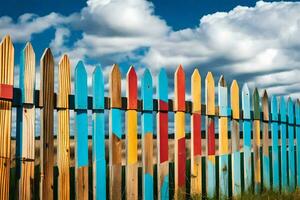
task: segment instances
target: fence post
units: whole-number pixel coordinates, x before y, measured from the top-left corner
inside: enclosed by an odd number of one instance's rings
[[[207,196],[208,198],[212,198],[216,197],[216,171],[215,144],[215,124],[214,120],[215,112],[215,91],[214,80],[213,76],[211,72],[208,72],[208,73],[205,80],[205,90],[206,116],[206,140],[207,142],[206,147],[207,145],[206,154],[207,154],[206,161],[206,184]]]
[[[250,118],[251,120],[250,105],[250,93],[247,84],[244,84],[242,90],[242,100],[243,120],[243,131],[244,137],[243,135],[244,144],[243,142],[244,154],[244,165],[245,169],[244,174],[245,179],[244,177],[245,192],[249,192],[252,188],[252,173],[251,168],[252,164],[251,151],[251,123]]]
[[[40,64],[41,69],[40,82],[40,91],[39,104],[41,107],[41,134],[40,138],[41,142],[40,157],[41,155],[40,182],[40,199],[53,199],[53,186],[54,160],[54,146],[53,125],[54,95],[54,60],[51,51],[48,47],[44,52]]]
[[[295,123],[294,118],[294,107],[293,102],[289,96],[287,104],[288,106],[288,132],[289,146],[288,144],[289,149],[288,153],[289,159],[288,157],[289,163],[289,186],[290,192],[294,191],[295,189],[295,163],[294,138],[294,127]]]
[[[161,68],[160,72],[159,72],[157,92],[158,103],[157,126],[157,154],[158,162],[157,160],[158,192],[158,199],[163,200],[169,200],[169,172],[168,149],[168,78],[165,69]]]
[[[122,143],[121,139],[122,135],[122,128],[121,111],[120,109],[122,104],[121,99],[121,74],[118,65],[114,64],[112,68],[109,79],[110,106],[109,133],[109,164],[110,168],[109,175],[110,173],[109,180],[110,185],[109,189],[110,195],[110,199],[116,200],[120,200],[122,197],[121,185],[122,181],[122,172],[121,174],[122,166]]]
[[[240,155],[241,157],[240,146],[240,136],[239,125],[240,111],[239,92],[239,88],[238,84],[236,80],[233,80],[232,84],[231,85],[231,99],[232,119],[231,126],[232,158],[232,193],[234,198],[237,197],[241,196],[241,160]]]
[[[278,134],[279,130],[278,125],[278,107],[277,98],[274,96],[272,96],[271,103],[271,114],[272,118],[271,129],[272,137],[271,135],[272,141],[272,165],[273,169],[272,173],[273,177],[273,187],[272,187],[274,191],[279,191],[279,159],[278,140]]]
[[[17,157],[17,162],[21,162],[21,173],[19,189],[19,199],[31,199],[34,192],[34,170],[35,148],[35,111],[34,100],[35,78],[35,55],[32,47],[30,43],[27,43],[25,47],[21,53],[20,68],[20,79],[19,86],[21,90],[22,94],[22,106],[19,108],[22,115],[20,131],[20,137],[19,144],[16,148],[20,148],[20,153]]]
[[[75,121],[76,125],[75,140],[75,153],[76,163],[75,167],[76,193],[76,199],[88,199],[88,129],[87,106],[87,74],[83,62],[79,61],[76,66],[75,71],[75,108],[76,116]]]
[[[280,124],[281,142],[281,186],[282,192],[287,192],[287,183],[288,179],[287,174],[287,143],[286,139],[287,129],[286,123],[287,123],[286,107],[286,103],[283,97],[281,97],[280,102]]]
[[[14,49],[13,45],[9,36],[6,36],[0,44],[0,96],[8,99],[6,100],[0,100],[0,120],[5,123],[0,123],[0,129],[2,132],[0,135],[0,195],[0,199],[9,199],[10,172],[11,157],[10,153],[11,135],[11,112],[13,92],[14,66]]]
[[[105,130],[104,107],[104,83],[102,71],[100,66],[96,66],[93,73],[93,79],[92,83],[93,91],[93,133],[92,137],[93,161],[93,196],[95,200],[102,200],[106,199],[106,170],[105,147]]]
[[[153,112],[152,114],[153,108],[153,93],[152,78],[149,70],[146,68],[143,75],[141,85],[141,98],[143,102],[142,123],[142,148],[143,156],[142,154],[143,160],[143,200],[149,200],[153,199]]]
[[[191,128],[191,195],[201,197],[202,193],[202,160],[201,153],[202,149],[201,142],[201,77],[199,72],[198,69],[195,69],[192,75],[191,80],[191,85],[192,105]]]
[[[137,88],[137,76],[133,66],[131,66],[126,76],[127,80],[127,100],[126,123],[126,147],[127,151],[126,153],[127,157],[126,168],[126,196],[128,200],[137,200],[138,198],[138,150],[138,143],[137,134],[138,130],[137,123],[138,125],[137,118],[137,97],[138,93]]]
[[[228,145],[228,114],[227,89],[226,82],[223,75],[222,75],[218,83],[218,94],[219,116],[219,197],[222,198],[228,198],[229,194],[228,195],[229,191],[228,172],[229,174],[228,157],[229,152]],[[233,173],[234,175],[234,170]]]
[[[174,199],[185,199],[185,194],[186,184],[185,180],[186,176],[186,155],[185,132],[185,74],[182,66],[180,65],[177,69],[174,75],[174,101],[175,123],[174,125],[175,129],[175,149],[174,153],[175,157],[175,195]]]
[[[297,189],[299,189],[300,185],[300,104],[299,99],[297,99],[295,105],[295,109],[296,129],[295,127],[296,133],[296,164],[297,168],[296,172],[297,172],[296,178],[297,182]]]
[[[261,192],[261,168],[260,149],[261,144],[260,137],[260,111],[259,96],[257,88],[255,88],[253,94],[253,114],[254,112],[253,119],[253,144],[254,164],[254,191],[257,195],[258,194]]]
[[[70,134],[70,125],[69,100],[69,96],[71,93],[71,80],[70,67],[70,63],[69,59],[67,55],[63,55],[60,61],[58,71],[58,93],[57,97],[58,117],[58,123],[57,146],[58,144],[57,153],[57,161],[59,174],[58,177],[58,199],[70,199],[70,138],[69,140]]]
[[[271,188],[270,185],[271,180],[270,179],[270,173],[271,175],[270,168],[269,148],[269,105],[267,92],[265,89],[263,94],[262,101],[262,106],[263,118],[262,122],[263,126],[262,138],[263,140],[262,144],[263,152],[263,188],[268,190]]]

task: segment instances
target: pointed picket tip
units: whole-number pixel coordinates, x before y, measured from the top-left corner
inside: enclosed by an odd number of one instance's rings
[[[164,68],[161,68],[159,72],[158,78],[157,97],[159,101],[158,102],[158,107],[160,111],[167,111],[168,109],[168,79],[166,71]]]
[[[296,124],[299,125],[300,125],[300,102],[298,98],[295,103],[295,116]]]
[[[293,102],[291,98],[292,97],[288,97],[287,103],[288,109],[288,119],[289,123],[294,123],[294,107]]]
[[[219,80],[218,85],[222,87],[226,87],[226,83],[224,75],[221,75],[220,79]]]
[[[239,119],[240,112],[239,108],[240,110],[239,93],[239,88],[238,84],[236,80],[233,80],[231,86],[230,91],[231,103],[232,115],[233,119]]]
[[[141,90],[141,94],[143,102],[143,110],[146,111],[152,111],[153,109],[153,92],[152,77],[149,69],[147,68],[146,68],[143,75],[142,79]]]
[[[263,119],[267,121],[269,120],[269,108],[268,95],[266,90],[264,90],[262,100],[262,105],[263,115]]]
[[[75,69],[75,73],[79,73],[77,75],[83,74],[81,75],[86,74],[86,71],[83,61],[79,61],[76,66]]]
[[[49,59],[53,60],[53,56],[52,52],[50,48],[46,48],[43,53],[41,57],[41,60],[45,60],[43,61],[47,62],[45,61]]]
[[[174,83],[175,81],[174,88],[175,86],[174,95],[174,111],[185,111],[185,73],[183,69],[182,65],[179,65],[174,75]]]
[[[69,107],[69,103],[68,96],[71,92],[71,82],[70,65],[70,61],[67,55],[65,53],[61,58],[59,62],[58,69],[58,87],[57,102],[57,106],[61,108],[67,108]]]
[[[0,44],[0,46],[4,44],[8,45],[12,47],[13,47],[13,45],[10,35],[6,35],[6,37],[5,35]]]
[[[259,89],[255,88],[253,94],[253,106],[254,118],[255,120],[260,119],[260,112],[259,99],[259,95],[258,90]]]
[[[112,67],[111,72],[109,78],[109,86],[110,100],[110,104],[111,108],[121,108],[122,104],[121,97],[121,73],[118,65],[116,64],[115,63]]]
[[[192,112],[195,113],[201,113],[201,77],[199,72],[197,68],[195,68],[193,73],[191,77],[191,87],[192,103],[193,101],[192,108]]]
[[[286,116],[287,113],[286,102],[283,96],[282,98],[281,96],[280,100],[280,104],[279,102],[280,106],[280,110],[279,108],[280,114],[280,118],[281,122],[286,122],[287,117]]]
[[[66,63],[67,64],[70,64],[70,60],[67,54],[64,54],[61,58],[59,62],[59,67],[64,67]]]
[[[210,72],[209,71],[205,79],[205,90],[206,98],[205,96],[206,104],[206,114],[209,115],[215,115],[215,88],[213,74]]]
[[[249,95],[250,91],[248,86],[246,82],[243,86],[242,91],[245,95]]]
[[[131,66],[128,71],[126,76],[127,82],[127,109],[137,109],[137,75],[135,70],[133,66]]]
[[[32,44],[29,42],[27,42],[23,50],[25,53],[25,51],[29,52],[33,54],[35,54],[33,48]]]
[[[98,64],[94,69],[92,77],[93,99],[93,108],[96,109],[104,109],[104,82],[102,68],[100,64]]]
[[[76,66],[75,69],[75,91],[75,108],[78,109],[87,109],[87,75],[85,67],[82,61],[79,61]]]
[[[271,108],[272,120],[278,120],[278,103],[277,98],[276,96],[272,96],[271,101]]]

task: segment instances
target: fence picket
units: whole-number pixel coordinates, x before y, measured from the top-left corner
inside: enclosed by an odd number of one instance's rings
[[[54,89],[54,60],[51,51],[48,47],[44,52],[40,64],[41,69],[40,82],[40,91],[39,104],[42,108],[41,109],[41,127],[40,136],[41,144],[40,153],[41,157],[40,180],[40,199],[53,199],[53,184],[54,178],[53,174],[54,160],[54,136],[53,130],[54,126],[53,121],[54,101],[53,97]]]
[[[201,195],[202,191],[202,160],[201,153],[202,149],[201,142],[201,77],[199,72],[198,69],[195,69],[192,75],[191,80],[191,89],[193,108],[192,106],[191,127],[191,195]]]
[[[243,140],[244,156],[244,168],[245,166],[244,175],[244,183],[245,191],[249,193],[252,188],[252,172],[251,168],[252,164],[251,151],[251,123],[250,118],[251,120],[250,105],[250,93],[247,84],[244,84],[242,90],[242,100],[243,120],[243,136],[244,142]]]
[[[93,138],[92,142],[93,156],[93,170],[94,174],[93,179],[93,193],[94,199],[99,200],[106,199],[106,170],[105,147],[105,130],[104,107],[104,83],[102,71],[99,65],[94,68],[92,83],[93,91],[93,133],[92,138]]]
[[[229,179],[228,175],[229,171],[228,158],[229,151],[228,138],[228,104],[227,100],[228,98],[228,94],[226,82],[223,75],[222,75],[218,83],[218,94],[219,116],[219,194],[220,198],[228,198],[229,196]],[[233,173],[234,175],[234,170]]]
[[[299,189],[300,185],[300,125],[300,104],[299,99],[297,99],[295,105],[295,121],[296,129],[295,127],[296,135],[296,164],[297,168],[296,170],[297,174],[296,175],[297,189]]]
[[[59,72],[58,97],[57,95],[58,103],[58,107],[61,107],[58,111],[58,143],[57,159],[59,175],[58,178],[58,199],[70,199],[70,123],[69,101],[68,98],[71,93],[71,81],[70,66],[70,62],[68,56],[64,55],[60,61],[59,66]]]
[[[126,174],[126,189],[127,199],[133,200],[138,199],[138,161],[137,163],[138,158],[137,149],[138,149],[137,134],[137,93],[138,95],[137,86],[137,76],[133,66],[131,66],[127,74],[127,100],[126,123],[126,128],[127,132],[126,139],[127,157]]]
[[[75,69],[75,103],[76,119],[75,117],[76,122],[75,143],[76,167],[75,165],[76,193],[76,199],[88,199],[88,129],[87,106],[87,74],[83,62],[79,61]]]
[[[15,156],[21,159],[18,162],[20,162],[21,172],[19,190],[19,199],[31,199],[32,195],[34,192],[34,186],[33,182],[34,178],[34,172],[35,144],[34,146],[35,138],[35,112],[34,99],[35,77],[35,55],[32,47],[30,43],[27,43],[25,47],[21,52],[20,69],[20,78],[19,85],[22,91],[22,107],[19,107],[20,112],[22,115],[20,131],[18,134],[20,135],[19,140],[16,140],[20,144],[16,144],[17,148],[20,148],[19,153]]]
[[[278,144],[279,139],[278,134],[279,130],[278,123],[278,105],[277,98],[274,96],[272,96],[271,103],[271,110],[272,120],[271,127],[271,131],[272,137],[271,135],[272,141],[272,170],[273,183],[272,188],[274,191],[279,191],[279,151]]]
[[[294,140],[294,123],[295,125],[294,116],[294,106],[293,102],[289,96],[287,103],[288,113],[288,152],[288,156],[289,164],[288,162],[289,170],[289,191],[292,192],[295,190],[295,167],[295,159]]]
[[[141,98],[143,102],[142,123],[142,148],[143,156],[142,154],[143,160],[143,200],[150,200],[154,199],[153,192],[153,183],[154,185],[153,178],[153,92],[152,77],[150,72],[147,68],[144,72],[141,83]]]
[[[232,191],[233,197],[237,197],[241,195],[241,168],[240,163],[241,165],[240,148],[240,140],[239,121],[240,115],[239,110],[240,112],[239,101],[239,88],[238,84],[236,80],[234,80],[231,85],[231,101],[232,117],[231,130],[232,150],[231,155],[232,153]]]
[[[263,120],[262,124],[263,126],[262,137],[263,143],[262,141],[263,155],[263,179],[263,188],[268,190],[272,187],[270,185],[271,179],[270,181],[271,176],[270,171],[270,167],[269,148],[269,108],[268,95],[266,90],[265,89],[263,95],[262,100],[262,104]]]
[[[282,192],[287,192],[288,183],[287,168],[287,143],[286,139],[287,133],[287,128],[286,124],[287,120],[286,109],[286,103],[283,97],[281,97],[280,102],[280,123],[281,143],[281,188]]]
[[[169,200],[169,170],[168,147],[168,78],[166,72],[164,68],[162,68],[159,73],[158,82],[157,94],[158,102],[157,125],[157,153],[158,163],[157,167],[158,181],[158,199],[165,200]]]
[[[118,65],[114,64],[111,71],[109,79],[110,107],[109,132],[109,169],[110,167],[109,174],[109,187],[110,199],[119,200],[122,198],[121,184],[122,182],[122,172],[121,174],[122,166],[122,142],[121,144],[122,130],[121,107],[121,74]]]
[[[216,195],[216,168],[215,147],[215,124],[214,120],[215,110],[215,89],[214,80],[213,76],[211,72],[208,72],[208,73],[205,80],[205,92],[206,114],[206,142],[207,140],[206,148],[207,146],[206,153],[207,157],[206,158],[206,187],[207,197],[210,198],[214,198]]]
[[[14,66],[14,48],[11,40],[9,36],[3,38],[0,44],[0,96],[8,98],[5,100],[0,100],[0,121],[3,123],[0,123],[0,130],[2,130],[0,137],[0,186],[1,184],[0,191],[0,199],[9,199],[10,172],[11,158],[10,150],[11,138],[11,111],[13,94]]]
[[[254,112],[253,119],[253,144],[254,164],[254,192],[257,194],[261,192],[261,168],[260,149],[261,144],[260,133],[260,109],[259,96],[257,88],[255,88],[253,94],[253,114]]]

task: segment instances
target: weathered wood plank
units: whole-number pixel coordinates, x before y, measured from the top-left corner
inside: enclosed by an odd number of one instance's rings
[[[138,95],[137,86],[137,76],[133,66],[131,66],[127,74],[127,101],[126,122],[126,132],[127,130],[126,139],[126,153],[127,157],[126,174],[126,195],[127,199],[138,200],[138,162],[137,164],[138,156],[137,151],[138,147],[137,138],[137,128],[138,130],[137,123],[137,93]]]
[[[175,194],[174,199],[185,199],[185,189],[186,183],[185,179],[186,175],[186,167],[185,134],[185,79],[185,73],[181,64],[177,69],[174,75],[174,102],[175,120],[174,124],[175,128],[175,149],[174,153],[175,157]]]
[[[201,149],[202,151],[201,142],[201,77],[199,72],[198,69],[195,69],[192,75],[191,80],[191,86],[192,104],[191,127],[191,195],[198,195],[198,196],[202,194],[202,168]]]
[[[21,173],[19,189],[19,199],[31,199],[34,192],[34,174],[35,144],[35,112],[34,101],[35,75],[35,55],[32,47],[30,43],[27,43],[25,47],[21,53],[20,68],[20,79],[19,84],[22,91],[22,99],[23,107],[17,108],[21,109],[22,115],[22,125],[20,133],[20,146],[17,145],[17,148],[20,148],[20,154],[16,156],[21,159]]]
[[[243,120],[243,132],[244,136],[243,137],[244,157],[244,167],[245,165],[244,176],[245,176],[244,181],[245,191],[248,192],[251,190],[252,184],[252,173],[251,168],[252,164],[251,153],[251,123],[250,119],[251,115],[250,110],[250,93],[247,84],[244,84],[243,88],[242,89],[242,100]]]
[[[11,134],[11,109],[12,105],[11,100],[0,100],[0,130],[2,130],[0,137],[0,186],[1,184],[0,191],[0,199],[9,199],[10,172],[11,156],[10,152]],[[14,74],[14,48],[11,40],[9,36],[3,38],[0,44],[0,74],[1,96],[8,96],[2,91],[3,87],[1,86],[6,86],[7,88],[6,93],[10,93],[12,94]]]
[[[88,90],[87,85],[87,74],[83,62],[79,61],[75,69],[75,109],[76,115],[75,119],[76,123],[75,142],[75,149],[76,163],[75,168],[76,190],[76,199],[88,199],[88,128],[87,105],[87,94]]]
[[[272,189],[275,191],[279,191],[279,185],[280,181],[279,176],[279,166],[280,166],[279,162],[279,158],[278,141],[279,140],[278,135],[279,130],[278,125],[278,105],[277,98],[274,96],[272,96],[271,103],[271,114],[272,118],[271,129],[272,151],[272,175],[273,179],[272,184]]]
[[[261,144],[260,133],[260,111],[259,96],[257,88],[255,88],[253,94],[253,111],[254,115],[253,124],[253,144],[254,164],[254,192],[257,194],[261,192],[261,167],[260,148]]]
[[[40,180],[40,199],[53,199],[53,182],[54,152],[54,141],[53,130],[54,126],[53,121],[54,101],[53,97],[54,91],[54,60],[51,51],[48,47],[44,52],[40,62],[41,71],[40,78],[40,89],[39,104],[42,108],[41,109],[41,137],[40,135],[41,144],[40,153],[41,157]]]
[[[93,79],[92,83],[93,91],[93,110],[94,108],[93,115],[93,144],[92,148],[93,148],[93,194],[94,199],[99,200],[106,199],[106,177],[106,170],[105,147],[105,130],[104,107],[104,85],[103,74],[100,66],[99,65],[95,67],[93,74]]]
[[[263,139],[262,145],[263,151],[263,189],[265,189],[269,190],[271,187],[271,181],[270,177],[271,173],[270,165],[269,150],[269,122],[269,104],[267,92],[265,89],[263,94],[262,101],[263,123],[262,139]]]
[[[142,154],[143,162],[143,200],[150,200],[154,198],[153,189],[154,185],[153,178],[153,116],[152,112],[153,108],[153,90],[152,77],[150,71],[147,69],[145,69],[141,82],[141,98],[143,102],[142,123],[142,148],[143,156]]]
[[[239,109],[240,109],[239,94],[239,88],[238,84],[236,80],[234,80],[231,85],[231,103],[232,115],[231,130],[232,150],[232,189],[233,197],[236,198],[240,196],[241,194],[241,167],[240,165],[241,161],[240,148],[239,121],[240,114]]]
[[[228,138],[228,104],[227,100],[228,98],[228,94],[226,82],[223,75],[222,75],[219,80],[218,85],[218,95],[219,115],[220,113],[219,120],[219,194],[220,198],[228,198],[229,196],[229,179],[228,175],[229,171],[228,158],[229,151]],[[234,175],[234,170],[233,173]]]
[[[286,126],[287,118],[286,107],[286,103],[283,97],[281,97],[280,102],[280,122],[283,122],[280,124],[281,142],[281,188],[282,192],[286,192],[288,191],[288,187],[287,164],[287,124]]]
[[[110,199],[119,200],[122,198],[122,193],[121,189],[122,177],[121,173],[122,167],[122,145],[121,141],[122,135],[122,126],[121,109],[120,111],[121,105],[121,74],[118,65],[114,64],[112,68],[109,79],[110,95],[110,107],[111,105],[109,124],[109,169],[110,167],[109,173],[110,175],[109,180],[109,187]]]
[[[214,198],[216,195],[216,169],[215,162],[216,164],[215,151],[215,124],[214,120],[215,110],[215,89],[214,80],[213,76],[211,72],[208,72],[208,73],[205,80],[205,91],[206,113],[206,134],[207,142],[206,147],[207,145],[206,153],[207,157],[206,158],[206,187],[207,197],[210,198]]]
[[[293,102],[289,96],[287,104],[288,110],[288,152],[288,158],[289,164],[288,162],[289,170],[289,191],[292,192],[295,190],[296,182],[295,184],[296,179],[295,165],[295,159],[294,140],[294,123],[295,125],[294,116],[294,106]]]
[[[163,67],[159,73],[158,79],[157,96],[158,102],[158,106],[159,110],[157,116],[157,153],[158,163],[157,167],[158,181],[158,199],[165,200],[169,200],[169,169],[168,146],[168,79],[166,71]]]

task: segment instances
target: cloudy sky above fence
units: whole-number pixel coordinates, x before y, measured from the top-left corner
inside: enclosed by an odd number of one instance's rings
[[[299,88],[300,84],[298,76],[300,69],[300,2],[292,2],[234,1],[189,0],[185,1],[157,0],[153,1],[135,0],[101,0],[75,1],[70,0],[58,1],[46,0],[42,2],[35,0],[21,1],[13,0],[0,7],[0,37],[10,34],[14,42],[17,56],[27,41],[31,41],[36,52],[37,62],[46,47],[51,47],[57,65],[62,54],[67,52],[74,67],[79,59],[83,60],[91,74],[94,65],[101,63],[104,73],[109,73],[110,67],[114,62],[120,64],[122,73],[124,78],[130,65],[135,65],[140,76],[147,66],[155,77],[161,67],[166,67],[171,80],[176,67],[182,63],[188,77],[192,74],[194,67],[198,67],[203,78],[206,76],[207,71],[212,71],[215,75],[216,83],[220,74],[224,74],[229,83],[236,78],[240,84],[248,82],[251,87],[267,88],[269,93],[280,95],[289,95],[295,98],[300,96]],[[16,66],[20,61],[16,59]]]

